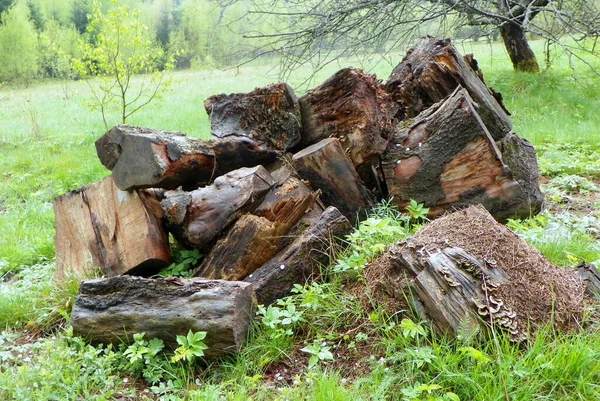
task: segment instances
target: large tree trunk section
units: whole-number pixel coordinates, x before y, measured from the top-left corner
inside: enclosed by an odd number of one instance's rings
[[[363,272],[366,281],[373,288],[382,287],[385,293],[406,304],[406,299],[420,305],[425,316],[437,331],[463,337],[482,324],[505,330],[513,341],[523,340],[538,328],[551,323],[559,330],[574,329],[580,320],[584,304],[584,286],[576,271],[555,267],[510,230],[496,222],[481,206],[473,206],[430,222],[414,235],[402,243],[396,244],[370,264]],[[393,314],[398,310],[388,310]]]
[[[173,349],[177,348],[176,335],[187,335],[189,329],[193,332],[208,332],[204,341],[208,347],[205,351],[205,358],[210,359],[219,357],[238,351],[245,340],[256,309],[256,299],[251,285],[243,282],[212,281],[197,279],[147,279],[129,276],[123,276],[107,279],[97,279],[82,282],[72,311],[71,320],[74,334],[87,338],[96,343],[129,344],[133,342],[133,334],[144,333],[146,339],[158,338],[163,340],[167,346]]]
[[[104,275],[111,276],[129,273],[144,274],[153,274],[169,264],[169,246],[167,237],[161,226],[160,218],[154,212],[157,200],[151,205],[152,195],[143,193],[121,191],[115,185],[111,177],[107,177],[98,183],[89,185],[56,198],[53,203],[55,219],[56,277],[62,279],[69,274],[74,274],[80,278],[93,277],[98,267]]]
[[[362,182],[346,153],[337,138],[328,138],[308,147],[297,153],[292,157],[292,162],[300,177],[308,181],[311,187],[322,191],[321,198],[326,205],[335,206],[345,216],[352,221],[356,221],[359,211],[372,205],[372,196]]]
[[[252,168],[240,168],[217,178],[212,185],[191,192],[179,191],[166,192],[165,198],[161,203],[165,212],[165,218],[170,231],[181,244],[203,250],[207,250],[213,245],[220,233],[247,211],[251,210],[259,204],[271,188],[275,185],[275,181],[264,167],[260,166]]]
[[[481,203],[500,221],[513,216],[524,217],[529,216],[529,211],[539,209],[539,204],[528,197],[503,161],[494,141],[476,112],[469,94],[463,89],[458,89],[444,101],[433,106],[413,120],[410,126],[397,132],[383,158],[383,168],[389,195],[393,197],[393,202],[403,208],[412,198],[430,208],[433,216],[462,206]],[[522,167],[532,170],[537,170],[537,165]]]
[[[286,248],[244,280],[251,283],[256,291],[257,299],[260,304],[269,304],[278,299],[288,295],[294,284],[302,284],[308,278],[316,272],[319,266],[327,266],[331,247],[340,241],[345,235],[349,233],[352,227],[349,221],[335,207],[328,207],[321,215],[319,219],[309,226]]]
[[[111,170],[116,186],[123,190],[156,187],[174,189],[182,185],[193,188],[206,184],[211,181],[215,172],[215,157],[211,148],[205,142],[187,137],[181,133],[166,132],[124,125],[118,125],[109,130],[106,134],[96,141],[96,148],[98,156],[103,165]]]
[[[506,49],[513,65],[514,70],[516,71],[532,73],[538,73],[540,69],[536,56],[530,47],[525,35],[525,31],[520,24],[507,22],[500,26],[500,32]]]
[[[374,75],[368,75],[358,69],[348,68],[341,70],[318,87],[314,88],[300,98],[304,131],[301,145],[306,147],[326,138],[335,137],[339,139],[343,147],[348,153],[353,165],[357,167],[377,158],[385,148],[393,131],[391,104],[385,91]]]
[[[467,61],[463,58],[449,40],[426,38],[414,48],[410,50],[402,61],[393,71],[385,87],[391,95],[393,100],[398,103],[399,110],[396,116],[399,120],[416,117],[420,113],[448,96],[459,86],[465,87],[478,106],[478,113],[494,139],[498,140],[505,136],[511,129],[511,123],[504,107],[498,101],[502,98],[487,87],[476,71],[470,66],[475,64],[471,56]]]

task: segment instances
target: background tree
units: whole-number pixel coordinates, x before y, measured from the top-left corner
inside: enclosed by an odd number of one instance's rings
[[[20,1],[2,14],[2,23],[0,26],[0,82],[15,82],[19,84],[28,85],[36,76],[38,69],[38,61],[37,52],[38,40],[34,25],[30,19],[28,6],[24,1]]]
[[[246,36],[252,38],[271,39],[267,51],[282,52],[286,57],[287,68],[292,68],[309,60],[316,61],[320,65],[343,54],[390,48],[426,34],[447,35],[457,28],[465,25],[479,27],[480,33],[487,34],[494,30],[499,30],[515,70],[529,72],[539,72],[539,64],[527,40],[526,33],[534,34],[562,47],[570,57],[583,58],[583,53],[590,52],[584,39],[597,36],[600,28],[600,17],[595,0],[440,0],[436,1],[404,0],[296,0],[278,1],[265,0],[254,2],[254,8],[249,14],[251,19],[250,26],[256,26],[259,20],[279,18],[288,28],[277,33],[268,33],[256,30]]]

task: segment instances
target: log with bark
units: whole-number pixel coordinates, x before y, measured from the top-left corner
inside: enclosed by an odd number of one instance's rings
[[[205,358],[210,359],[219,357],[238,351],[245,340],[256,309],[256,299],[250,283],[215,280],[187,279],[170,278],[166,279],[148,279],[130,276],[122,276],[106,279],[95,279],[82,282],[71,315],[71,322],[74,334],[90,339],[94,343],[129,344],[133,342],[133,334],[144,333],[146,339],[158,338],[163,340],[165,345],[173,349],[177,348],[176,335],[187,335],[189,329],[193,332],[206,332],[205,344],[209,347],[205,351]]]
[[[492,137],[476,111],[475,105],[465,89],[457,88],[451,96],[429,108],[396,133],[383,157],[383,168],[388,191],[395,204],[403,209],[412,198],[430,208],[431,215],[438,215],[444,211],[467,205],[482,203],[499,221],[512,217],[527,217],[541,209],[541,198],[535,175],[537,168],[536,157],[519,160],[517,173],[533,179],[523,183],[530,192],[524,190],[504,161]]]
[[[181,191],[182,190],[165,192],[165,198],[161,203],[165,212],[165,217],[169,230],[182,245],[206,251],[212,246],[224,229],[234,223],[238,218],[258,205],[271,188],[275,185],[275,181],[267,170],[261,166],[251,168],[240,168],[217,178],[212,185],[191,192]]]
[[[98,267],[104,275],[111,276],[134,273],[138,274],[151,275],[169,264],[170,251],[167,237],[162,227],[155,195],[141,191],[122,191],[115,186],[112,177],[106,177],[101,181],[70,192],[55,199],[53,203],[55,220],[56,278],[61,279],[70,274],[75,274],[78,278],[93,277]]]
[[[302,284],[308,278],[317,273],[320,266],[328,266],[331,248],[340,242],[345,235],[349,233],[352,227],[348,219],[335,208],[330,206],[321,214],[320,218],[304,229],[294,241],[244,280],[253,284],[259,304],[269,304],[278,299],[288,295],[294,284]]]
[[[438,39],[429,37],[422,40],[419,44],[409,51],[403,60],[393,71],[386,84],[386,88],[399,108],[395,118],[402,120],[412,118],[448,96],[459,86],[466,88],[476,105],[477,111],[495,141],[502,138],[510,131],[512,126],[508,112],[502,103],[501,96],[486,86],[476,62],[471,56],[465,60],[453,45],[449,39]]]
[[[353,164],[356,168],[377,158],[385,148],[390,138],[394,128],[392,118],[395,107],[375,75],[365,74],[361,69],[347,68],[339,71],[321,85],[311,90],[299,99],[302,110],[303,128],[302,147],[306,147],[326,138],[335,137],[339,139],[342,146],[347,152]]]
[[[292,163],[299,176],[308,182],[311,187],[322,192],[321,198],[324,204],[334,206],[345,216],[352,221],[356,221],[360,211],[372,206],[374,199],[371,193],[365,187],[338,139],[334,138],[327,138],[300,151],[292,156]]]
[[[109,130],[106,134],[96,141],[97,154],[103,165],[111,171],[116,185],[123,190],[156,187],[174,189],[182,185],[188,188],[196,188],[211,181],[215,173],[215,156],[212,148],[203,141],[187,137],[183,133],[173,132],[167,132],[125,125],[118,125]]]

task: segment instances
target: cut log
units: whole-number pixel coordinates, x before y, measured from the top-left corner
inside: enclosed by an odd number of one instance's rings
[[[170,191],[165,194],[165,198],[161,203],[165,212],[165,217],[169,230],[181,244],[203,250],[209,249],[217,239],[220,233],[246,212],[257,206],[268,192],[276,183],[267,170],[260,166],[252,168],[244,168],[238,169],[216,179],[212,185],[191,192],[179,191]]]
[[[212,359],[239,351],[245,340],[256,309],[256,300],[251,284],[240,282],[213,281],[197,279],[147,279],[130,276],[123,276],[107,279],[98,279],[85,281],[81,283],[71,316],[71,322],[74,334],[84,337],[95,343],[129,344],[133,342],[133,335],[137,333],[145,333],[145,339],[160,338],[171,349],[177,348],[176,335],[187,335],[189,329],[193,332],[206,332],[205,344],[209,347],[205,351],[205,359]]]
[[[417,46],[410,50],[402,61],[393,71],[385,85],[393,100],[398,104],[399,110],[395,118],[402,120],[415,117],[423,111],[450,95],[459,86],[466,88],[472,98],[476,103],[477,110],[482,120],[495,140],[503,138],[511,129],[512,125],[509,119],[508,113],[501,102],[501,96],[487,87],[482,79],[481,71],[476,67],[476,62],[471,56],[465,60],[454,47],[449,39],[437,39],[429,37],[420,42]]]
[[[597,268],[594,264],[587,264],[584,262],[582,262],[575,266],[575,270],[581,278],[586,288],[586,294],[591,297],[600,300],[600,273]]]
[[[568,330],[576,327],[583,310],[584,286],[576,271],[559,268],[551,264],[533,248],[507,228],[496,222],[488,212],[480,206],[473,206],[432,221],[407,240],[389,248],[387,252],[373,261],[363,272],[366,281],[372,288],[381,284],[387,293],[402,302],[414,297],[420,304],[426,317],[439,332],[463,336],[483,325],[492,325],[507,332],[510,338],[515,341],[526,339],[539,327],[552,323],[557,330]],[[388,310],[392,315],[398,310]]]
[[[375,75],[367,75],[361,69],[347,68],[339,71],[329,79],[300,98],[304,131],[301,143],[302,147],[310,146],[325,138],[334,137],[338,138],[356,168],[375,159],[384,151],[393,131],[393,125],[392,118],[394,105],[389,101],[389,97]]]
[[[349,233],[352,227],[349,221],[335,207],[328,207],[321,215],[319,219],[309,226],[286,248],[244,280],[253,284],[259,304],[269,304],[287,295],[296,283],[301,284],[315,273],[319,266],[328,266],[330,248],[340,242],[345,235]]]
[[[299,176],[308,181],[311,187],[322,192],[321,199],[325,205],[336,207],[345,216],[352,221],[356,221],[359,211],[372,205],[373,197],[365,187],[337,138],[327,138],[296,153],[292,158],[292,162]]]
[[[107,177],[98,183],[89,185],[56,198],[53,202],[56,232],[54,240],[56,252],[56,278],[62,279],[69,274],[74,274],[80,278],[89,278],[95,275],[95,269],[99,268],[104,275],[111,276],[134,273],[142,275],[152,275],[169,264],[169,243],[158,216],[153,212],[154,208],[150,204],[151,194],[140,194],[136,191],[129,192],[118,190],[111,177]]]
[[[174,189],[182,185],[191,188],[196,188],[201,185],[205,185],[211,181],[215,173],[215,158],[212,148],[203,141],[187,137],[181,133],[160,131],[126,125],[118,125],[109,130],[106,134],[96,141],[97,154],[103,165],[111,171],[116,185],[123,190],[156,187]]]
[[[395,204],[402,208],[412,199],[429,207],[432,215],[438,215],[445,211],[468,205],[481,203],[500,221],[513,217],[528,217],[540,208],[539,199],[528,195],[514,178],[510,169],[504,164],[501,155],[488,131],[476,112],[472,101],[467,91],[459,87],[451,96],[422,113],[405,128],[396,133],[383,157],[383,169],[388,191]],[[519,168],[526,170],[518,173],[524,176],[531,176],[538,170],[535,158],[528,164],[524,159]]]

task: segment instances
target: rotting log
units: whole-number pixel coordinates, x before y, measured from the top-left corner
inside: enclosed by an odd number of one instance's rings
[[[161,203],[165,213],[165,219],[169,230],[179,242],[189,247],[194,247],[204,251],[211,247],[223,231],[242,215],[257,206],[268,192],[276,183],[268,171],[261,166],[250,168],[240,168],[217,178],[212,185],[191,192],[179,191],[170,191],[165,193],[165,198]]]
[[[74,274],[80,278],[93,277],[97,268],[106,276],[136,273],[142,275],[152,275],[169,264],[170,253],[168,239],[162,227],[156,204],[151,205],[152,194],[118,190],[110,176],[99,182],[73,191],[56,198],[53,203],[55,220],[56,278],[62,279],[69,274]]]
[[[587,264],[584,262],[582,262],[575,266],[575,270],[581,278],[586,288],[586,294],[591,297],[600,300],[600,273],[597,268],[594,264]]]
[[[503,161],[501,154],[485,125],[481,120],[469,95],[465,89],[457,88],[451,96],[427,109],[405,127],[397,131],[383,157],[383,169],[388,192],[396,205],[403,209],[412,198],[428,207],[432,215],[439,215],[445,210],[450,210],[473,204],[482,204],[500,221],[513,217],[528,217],[541,209],[541,199],[536,196],[530,196],[514,178],[514,174]],[[524,171],[517,171],[517,176],[532,176],[538,171],[535,157],[513,165]],[[538,192],[537,179],[530,185],[535,185]]]
[[[393,125],[392,118],[395,106],[389,101],[389,97],[375,75],[367,75],[361,69],[346,68],[339,71],[319,86],[312,89],[300,98],[304,131],[300,147],[307,147],[326,138],[337,137],[356,168],[377,158],[384,150],[393,132]]]
[[[321,191],[321,199],[325,205],[336,207],[342,214],[352,221],[356,221],[359,212],[373,205],[373,198],[362,182],[346,153],[337,138],[328,138],[312,145],[293,155],[292,163],[299,176],[308,182],[311,187]]]
[[[331,247],[340,242],[345,235],[349,233],[352,227],[347,218],[336,208],[330,206],[323,212],[318,220],[311,224],[289,245],[244,280],[253,284],[259,304],[269,304],[276,300],[289,294],[294,284],[301,284],[318,271],[319,266],[327,266],[330,256]]]
[[[458,86],[465,87],[476,104],[476,109],[494,140],[498,140],[504,137],[510,131],[512,126],[508,111],[504,108],[500,95],[487,87],[483,80],[483,76],[472,56],[463,58],[452,44],[449,39],[438,39],[430,37],[424,39],[416,46],[410,50],[401,62],[392,72],[386,84],[386,88],[393,100],[398,105],[397,120],[403,120],[415,117],[426,109],[450,95]]]
[[[112,128],[95,143],[98,157],[103,165],[111,171],[116,185],[123,190],[155,187],[174,189],[182,185],[189,188],[193,188],[210,183],[215,173],[215,156],[211,147],[203,141],[187,137],[183,133],[162,131],[125,125],[119,125]]]
[[[148,279],[131,276],[122,276],[106,279],[95,279],[82,282],[71,315],[71,322],[74,334],[86,338],[95,343],[129,344],[133,342],[133,335],[137,333],[145,333],[145,339],[160,338],[171,349],[177,348],[176,335],[185,335],[190,331],[208,333],[203,341],[209,347],[205,351],[205,359],[212,359],[238,352],[245,340],[256,309],[256,299],[251,285],[243,282],[231,282],[218,280],[184,279],[173,278],[163,279]]]

